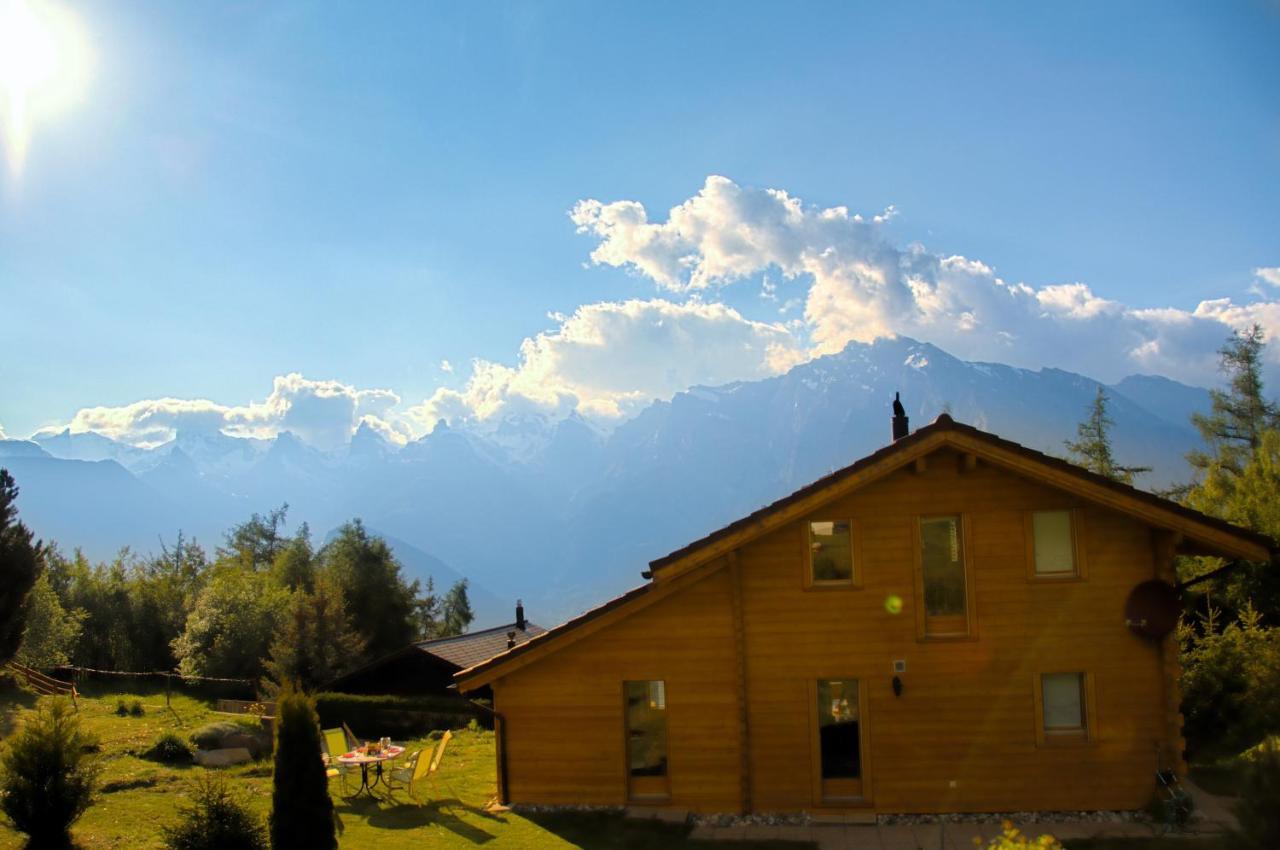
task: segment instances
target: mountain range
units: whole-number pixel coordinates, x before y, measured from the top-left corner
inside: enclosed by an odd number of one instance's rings
[[[0,440],[0,461],[19,481],[21,516],[39,536],[101,560],[123,547],[152,552],[178,532],[215,544],[230,525],[288,502],[290,523],[306,521],[322,538],[352,516],[389,540],[409,575],[446,587],[462,575],[470,579],[478,627],[509,621],[516,597],[523,597],[531,618],[550,625],[636,584],[648,562],[889,442],[890,403],[897,391],[916,426],[941,413],[1049,453],[1061,455],[1101,384],[1069,371],[962,361],[929,344],[902,337],[848,347],[768,379],[689,389],[606,431],[574,413],[562,419],[523,414],[460,429],[440,424],[430,434],[399,448],[363,424],[340,452],[321,452],[287,431],[270,440],[185,432],[155,449],[136,448],[95,433],[41,432],[29,440]],[[1160,377],[1138,375],[1108,386],[1115,452],[1123,464],[1153,467],[1137,484],[1152,490],[1189,478],[1185,454],[1199,443],[1189,415],[1210,408],[1209,392]]]

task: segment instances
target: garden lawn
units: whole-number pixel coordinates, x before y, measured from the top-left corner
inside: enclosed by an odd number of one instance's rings
[[[345,848],[475,848],[534,850],[586,849],[657,850],[664,848],[711,850],[723,844],[688,840],[688,827],[625,819],[610,813],[561,813],[531,816],[483,811],[496,789],[493,733],[456,731],[442,762],[437,783],[419,796],[428,801],[420,805],[400,791],[394,800],[343,799],[337,779],[330,782],[340,826],[340,845]],[[185,740],[200,726],[228,717],[213,713],[210,703],[175,693],[167,708],[163,691],[101,692],[81,700],[79,713],[84,728],[99,739],[103,770],[97,799],[72,832],[79,847],[89,850],[108,848],[161,848],[161,828],[175,822],[195,779],[206,770],[200,767],[162,765],[139,757],[163,732],[173,732]],[[267,760],[222,770],[251,808],[265,819],[271,805],[271,761]],[[7,737],[22,714],[36,704],[32,696],[12,689],[0,691],[0,735]],[[733,842],[734,850],[801,850],[813,846],[793,842]],[[0,850],[19,850],[25,839],[0,820]],[[117,701],[141,703],[144,713],[140,717],[116,715]],[[410,752],[425,743],[409,742]]]

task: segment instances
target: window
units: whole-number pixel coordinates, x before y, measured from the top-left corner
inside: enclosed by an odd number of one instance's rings
[[[1089,737],[1088,676],[1083,673],[1042,673],[1039,678],[1040,743],[1051,743],[1064,740],[1085,740]]]
[[[1037,511],[1031,514],[1031,559],[1034,577],[1049,578],[1068,578],[1078,575],[1072,512],[1068,510]]]
[[[813,521],[808,524],[808,547],[811,584],[852,584],[854,567],[853,546],[851,522],[846,521]]]
[[[960,515],[921,518],[920,523],[920,581],[924,603],[923,608],[924,614],[923,633],[927,636],[968,634],[967,581],[962,532],[962,524]]]
[[[660,680],[648,681],[630,681],[624,683],[629,786],[631,797],[659,796],[667,794],[667,730],[665,682]]]

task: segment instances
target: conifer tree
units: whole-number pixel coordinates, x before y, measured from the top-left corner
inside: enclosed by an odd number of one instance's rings
[[[17,652],[22,641],[26,623],[26,600],[40,572],[41,550],[40,542],[34,542],[32,533],[17,517],[16,499],[20,490],[7,469],[0,469],[0,666],[10,661]]]
[[[465,578],[452,585],[442,604],[442,627],[441,636],[451,636],[461,634],[465,632],[474,618],[467,592],[468,582]]]
[[[1086,418],[1077,426],[1077,439],[1064,441],[1072,456],[1073,461],[1095,473],[1126,484],[1132,484],[1134,477],[1138,474],[1150,471],[1149,467],[1119,465],[1115,460],[1111,444],[1110,430],[1114,424],[1108,413],[1109,398],[1104,388],[1099,386]]]
[[[305,689],[319,688],[355,663],[363,648],[363,641],[352,628],[341,589],[330,579],[321,576],[311,592],[295,591],[269,648],[270,655],[264,665],[271,680],[263,683],[267,690],[273,690],[287,682],[292,682]]]
[[[272,850],[336,850],[337,845],[332,801],[329,794],[326,770],[321,758],[320,727],[313,700],[290,686],[281,692],[276,702],[276,743],[274,759],[272,809],[268,823]]]
[[[1229,376],[1228,390],[1211,390],[1212,408],[1209,414],[1193,414],[1192,421],[1206,444],[1206,451],[1196,451],[1188,455],[1188,462],[1204,475],[1223,474],[1232,477],[1239,476],[1261,442],[1262,431],[1280,426],[1280,416],[1275,405],[1264,398],[1261,364],[1266,342],[1263,329],[1256,324],[1244,332],[1235,331],[1220,351],[1220,369]]]

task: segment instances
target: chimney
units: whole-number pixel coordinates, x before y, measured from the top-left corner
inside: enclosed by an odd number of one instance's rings
[[[515,638],[516,634],[515,630],[507,633],[507,649],[512,649],[515,645]]]
[[[905,410],[900,400],[898,392],[895,392],[895,398],[893,402],[892,437],[895,442],[903,437],[907,436],[909,432],[909,419],[905,414]]]
[[[516,617],[515,624],[517,628],[522,631],[526,630],[526,624],[524,608],[521,600],[517,600],[516,611]]]

